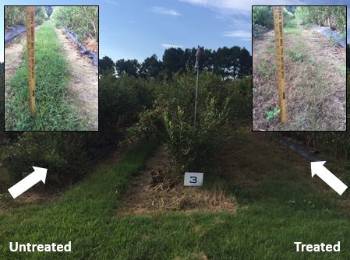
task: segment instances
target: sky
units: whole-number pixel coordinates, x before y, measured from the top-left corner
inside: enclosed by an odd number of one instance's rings
[[[69,4],[95,4],[100,6],[100,58],[107,56],[111,57],[114,61],[118,59],[137,59],[141,61],[155,53],[160,59],[165,49],[171,47],[191,48],[199,45],[211,49],[215,49],[225,46],[231,47],[236,46],[244,47],[251,52],[251,8],[253,4],[290,4],[294,5],[305,4],[346,4],[350,1],[338,0],[308,0],[210,0],[33,0],[29,1],[23,0],[2,0],[0,16],[0,35],[4,35],[4,10],[3,5],[21,4],[52,5],[58,4],[62,5]],[[0,61],[3,61],[4,40],[0,40]]]

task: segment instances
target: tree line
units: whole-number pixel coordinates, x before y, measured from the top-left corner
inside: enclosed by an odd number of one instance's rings
[[[142,63],[135,59],[120,59],[115,62],[108,56],[103,57],[99,63],[99,68],[100,74],[106,74],[115,72],[119,76],[126,75],[143,78],[161,78],[166,79],[177,73],[192,72],[196,61],[196,48],[188,48],[184,49],[178,48],[169,48],[165,50],[161,60],[155,55],[147,57]],[[236,46],[230,48],[226,47],[220,48],[216,50],[201,48],[199,67],[201,71],[213,72],[215,74],[220,76],[225,79],[229,78],[233,79],[240,78],[251,74],[252,58],[249,52],[244,48]]]

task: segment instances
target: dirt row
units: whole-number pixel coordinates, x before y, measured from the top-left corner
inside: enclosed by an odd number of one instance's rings
[[[147,163],[144,171],[138,173],[133,178],[126,193],[121,197],[122,204],[118,209],[118,215],[151,214],[160,213],[170,211],[192,212],[196,211],[209,212],[215,212],[224,211],[234,213],[237,207],[235,200],[229,196],[220,188],[208,189],[201,187],[185,187],[183,183],[183,176],[174,172],[176,168],[172,161],[168,151],[165,146],[161,146]]]
[[[346,114],[346,49],[333,43],[320,34],[310,29],[298,28],[300,30],[285,34],[285,74],[288,122],[282,126],[277,115],[274,119],[267,119],[267,112],[278,106],[278,99],[276,77],[274,31],[267,32],[259,39],[254,39],[253,44],[253,126],[254,130],[272,131],[276,130],[313,131],[340,131],[345,130]]]

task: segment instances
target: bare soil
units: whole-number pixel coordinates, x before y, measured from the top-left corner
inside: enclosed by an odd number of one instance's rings
[[[284,50],[285,64],[285,74],[288,121],[285,125],[280,123],[278,114],[274,119],[268,121],[266,113],[278,107],[278,98],[276,76],[274,36],[274,31],[266,32],[262,38],[253,40],[253,129],[265,131],[293,130],[300,131],[344,131],[346,126],[346,49],[335,44],[320,34],[310,29],[299,28],[299,31],[285,32],[285,46]]]
[[[118,215],[143,214],[149,214],[160,213],[169,211],[190,212],[202,211],[211,212],[225,211],[233,213],[236,211],[236,203],[234,199],[230,197],[221,189],[214,189],[208,190],[202,187],[183,187],[183,177],[173,173],[174,166],[167,150],[164,146],[161,146],[152,158],[147,162],[146,169],[138,174],[129,185],[129,190],[121,198],[122,203],[118,209]]]
[[[98,131],[98,72],[97,67],[93,65],[89,58],[82,56],[76,46],[70,41],[66,37],[63,31],[64,30],[56,29],[56,32],[60,41],[62,42],[64,54],[70,67],[69,70],[71,75],[70,82],[68,86],[68,90],[70,94],[73,105],[83,119],[87,122],[89,131]]]
[[[22,61],[23,55],[23,49],[26,42],[25,37],[25,35],[22,35],[18,37],[11,43],[6,45],[5,48],[5,100],[8,100],[6,99],[10,94],[10,88],[9,84],[11,79],[14,75],[17,69],[20,65]]]

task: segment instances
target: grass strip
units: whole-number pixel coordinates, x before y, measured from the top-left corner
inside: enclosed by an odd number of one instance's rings
[[[68,102],[67,89],[66,89],[69,79],[68,65],[63,55],[61,43],[59,41],[54,28],[52,24],[48,22],[39,27],[36,33],[35,49],[36,67],[36,104],[37,112],[34,118],[30,114],[28,103],[28,85],[27,56],[25,51],[23,62],[10,82],[11,95],[6,102],[5,106],[6,114],[6,131],[38,131],[83,130],[85,123],[81,120]]]
[[[111,231],[111,225],[113,224],[114,214],[119,196],[127,186],[130,176],[142,169],[146,160],[155,148],[156,144],[141,144],[136,147],[125,154],[121,159],[117,165],[103,165],[97,168],[95,172],[84,181],[65,193],[60,199],[49,204],[43,205],[25,206],[21,208],[14,208],[5,212],[0,212],[0,254],[4,260],[13,257],[19,260],[21,256],[26,259],[38,259],[41,253],[33,254],[16,254],[9,252],[8,245],[8,241],[14,241],[36,243],[61,243],[72,240],[73,248],[72,259],[87,259],[91,252],[97,249],[103,251],[101,241],[105,239]],[[48,253],[44,254],[51,259],[58,258],[62,258],[63,254],[52,254]]]

